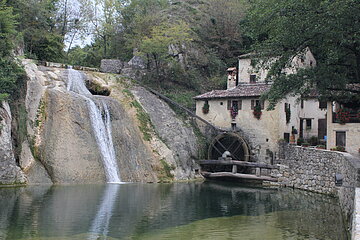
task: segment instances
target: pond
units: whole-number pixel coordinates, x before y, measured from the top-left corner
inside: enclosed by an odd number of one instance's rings
[[[257,188],[226,182],[194,182],[190,183],[156,184],[134,184],[76,185],[33,186],[15,188],[0,188],[0,239],[40,239],[44,240],[81,239],[194,239],[243,239],[247,240],[266,239],[347,239],[347,233],[345,229],[337,199],[318,194],[290,189],[262,188]]]

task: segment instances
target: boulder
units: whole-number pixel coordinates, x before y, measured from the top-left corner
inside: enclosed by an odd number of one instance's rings
[[[121,73],[122,68],[124,67],[124,63],[120,60],[116,59],[102,59],[101,62],[100,71],[106,73],[113,73],[117,74]]]

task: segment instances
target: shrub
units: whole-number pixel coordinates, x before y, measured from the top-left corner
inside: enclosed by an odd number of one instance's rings
[[[312,136],[308,139],[308,143],[309,142],[311,146],[315,146],[318,145],[319,141],[318,142],[318,137],[314,136]]]
[[[298,138],[297,143],[297,145],[301,146],[303,142],[304,143],[305,142],[303,138]]]
[[[254,108],[253,114],[255,118],[259,120],[261,118],[262,112],[261,107],[260,105],[256,105]]]
[[[309,147],[311,145],[307,142],[305,142],[300,145],[303,147]]]
[[[20,67],[10,59],[8,58],[0,58],[0,102],[7,99],[10,94],[13,97],[15,97],[15,93],[17,89],[19,81],[24,77],[24,72],[22,68]]]
[[[345,147],[341,146],[337,146],[330,149],[332,151],[336,151],[345,152]]]

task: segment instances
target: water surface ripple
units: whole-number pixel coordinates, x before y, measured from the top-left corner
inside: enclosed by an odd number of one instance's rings
[[[20,188],[0,188],[0,239],[8,240],[17,239],[44,239],[48,240],[89,239],[247,239],[259,240],[268,239],[347,239],[346,233],[337,200],[323,195],[289,189],[277,189],[253,188],[230,183],[211,182],[195,183],[155,184],[116,184],[94,185],[40,186],[31,186]]]

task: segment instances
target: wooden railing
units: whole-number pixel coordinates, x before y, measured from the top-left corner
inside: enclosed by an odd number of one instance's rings
[[[232,165],[232,171],[230,172],[213,172],[201,171],[201,174],[205,177],[210,178],[225,177],[229,177],[245,179],[256,180],[276,182],[278,181],[278,179],[270,176],[262,176],[261,173],[261,169],[279,169],[279,166],[275,165],[266,164],[253,162],[240,161],[230,160],[222,159],[224,160],[200,160],[199,163],[200,166],[209,165],[214,165],[221,166]],[[238,173],[238,166],[255,168],[255,176],[254,174],[250,174]]]

